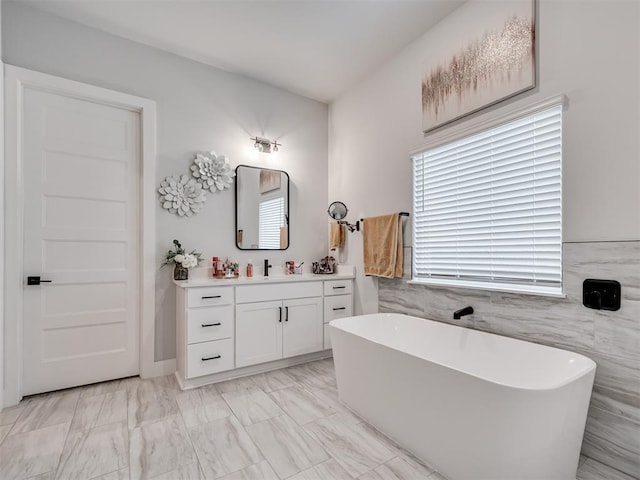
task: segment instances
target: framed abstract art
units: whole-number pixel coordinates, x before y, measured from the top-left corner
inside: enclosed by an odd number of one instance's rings
[[[422,101],[423,131],[426,133],[465,116],[535,87],[536,75],[535,0],[509,0],[511,1],[478,2],[474,10],[467,10],[468,18],[459,24],[458,31],[440,31],[436,37],[441,36],[438,48],[431,49],[435,52],[425,63],[422,81]]]

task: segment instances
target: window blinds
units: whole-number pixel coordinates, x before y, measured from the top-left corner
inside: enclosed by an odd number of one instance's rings
[[[281,227],[285,226],[284,201],[284,197],[279,197],[260,202],[259,207],[259,218],[258,243],[260,249],[280,249],[280,245]]]
[[[538,292],[560,293],[562,278],[562,238],[561,234],[562,176],[561,162],[562,154],[562,105],[557,105],[421,153],[413,156],[414,202],[414,280],[448,280],[455,284],[500,284],[529,286],[523,289]]]

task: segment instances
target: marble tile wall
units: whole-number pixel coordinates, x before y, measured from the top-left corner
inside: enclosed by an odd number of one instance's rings
[[[579,352],[593,359],[598,365],[582,450],[583,454],[640,479],[640,241],[621,242],[565,243],[563,250],[565,299],[464,289],[438,288],[409,284],[401,280],[379,279],[379,311],[404,313]],[[616,312],[588,309],[582,305],[582,283],[585,278],[616,279],[622,284],[622,307]],[[452,320],[452,312],[467,305],[473,306],[475,313],[458,321]]]

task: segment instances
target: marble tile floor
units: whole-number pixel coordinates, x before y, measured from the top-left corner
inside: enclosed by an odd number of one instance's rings
[[[419,461],[364,422],[338,400],[332,360],[328,359],[182,392],[172,376],[145,380],[130,378],[25,398],[18,406],[0,412],[0,479],[75,480],[103,479],[108,480],[143,479],[186,480],[212,479],[233,480],[351,480],[447,480],[432,468]],[[633,480],[627,476],[583,456],[577,480]]]

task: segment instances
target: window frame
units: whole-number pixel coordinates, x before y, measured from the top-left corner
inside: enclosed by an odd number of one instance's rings
[[[566,110],[568,103],[566,96],[561,94],[519,108],[515,108],[507,112],[474,119],[464,123],[450,127],[445,130],[429,135],[430,140],[411,152],[409,159],[412,164],[412,210],[415,211],[415,183],[413,158],[427,151],[483,132],[536,113],[549,108],[560,106],[563,114]],[[429,278],[416,276],[416,247],[412,248],[412,278],[406,283],[445,288],[459,288],[477,290],[505,292],[520,294],[556,297],[566,298],[564,291],[563,235],[562,220],[562,214],[563,200],[561,196],[560,205],[560,281],[559,286],[541,286],[534,284],[516,283],[470,279],[460,279],[436,277]],[[561,160],[560,182],[562,187],[562,167],[563,161]],[[415,230],[411,239],[415,238]],[[415,229],[415,214],[413,220]],[[560,134],[564,137],[564,131]]]

